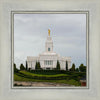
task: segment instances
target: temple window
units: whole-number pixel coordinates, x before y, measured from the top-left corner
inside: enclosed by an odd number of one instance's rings
[[[48,48],[48,51],[50,51],[50,48]]]

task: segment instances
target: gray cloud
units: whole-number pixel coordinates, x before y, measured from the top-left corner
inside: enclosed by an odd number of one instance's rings
[[[15,63],[19,64],[19,61],[23,63],[27,56],[39,56],[37,55],[45,50],[45,44],[46,38],[48,34],[48,28],[51,29],[51,34],[54,44],[54,50],[62,56],[71,56],[72,58],[72,63],[74,63],[78,66],[82,63],[86,64],[86,15],[84,14],[15,14],[14,17],[14,47]],[[17,61],[16,59],[17,57]]]

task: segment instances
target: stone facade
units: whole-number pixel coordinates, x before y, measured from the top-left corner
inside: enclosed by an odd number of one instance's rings
[[[41,53],[38,57],[28,56],[27,59],[28,68],[35,69],[35,65],[37,61],[38,62],[39,60],[42,69],[52,70],[52,69],[56,68],[57,60],[60,62],[60,69],[62,70],[66,70],[66,60],[68,63],[68,69],[72,68],[71,67],[71,57],[62,57],[56,53],[54,52],[53,51],[53,43],[52,39],[50,35],[48,35],[45,45],[45,52]]]

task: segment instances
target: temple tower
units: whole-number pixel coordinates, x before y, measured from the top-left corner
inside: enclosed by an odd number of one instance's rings
[[[48,28],[48,35],[45,45],[45,51],[48,52],[53,52],[53,43],[52,39],[50,35],[50,30]]]

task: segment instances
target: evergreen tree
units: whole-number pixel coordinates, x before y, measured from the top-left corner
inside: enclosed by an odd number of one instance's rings
[[[37,68],[37,61],[35,65],[35,71]]]
[[[38,68],[41,69],[40,62],[38,62]]]
[[[35,69],[36,70],[37,70],[41,69],[40,62],[36,62]]]
[[[18,68],[17,70],[16,65],[14,62],[14,72],[18,72]]]
[[[60,64],[58,60],[57,61],[56,69],[59,70],[60,70]]]
[[[16,64],[14,62],[14,72],[16,69]]]
[[[38,61],[37,64],[37,69],[40,69],[40,66]]]
[[[68,62],[66,60],[66,71],[68,71]]]
[[[72,66],[71,71],[75,71],[75,64],[73,62]]]
[[[20,70],[25,70],[25,68],[23,64],[20,65]]]
[[[80,72],[86,72],[86,65],[85,67],[82,63],[79,67]]]
[[[72,71],[72,68],[70,68],[69,71]]]
[[[79,68],[76,68],[75,71],[78,72],[79,72]]]
[[[26,63],[26,70],[28,70],[27,60]]]
[[[28,71],[31,71],[31,68],[29,68]]]

